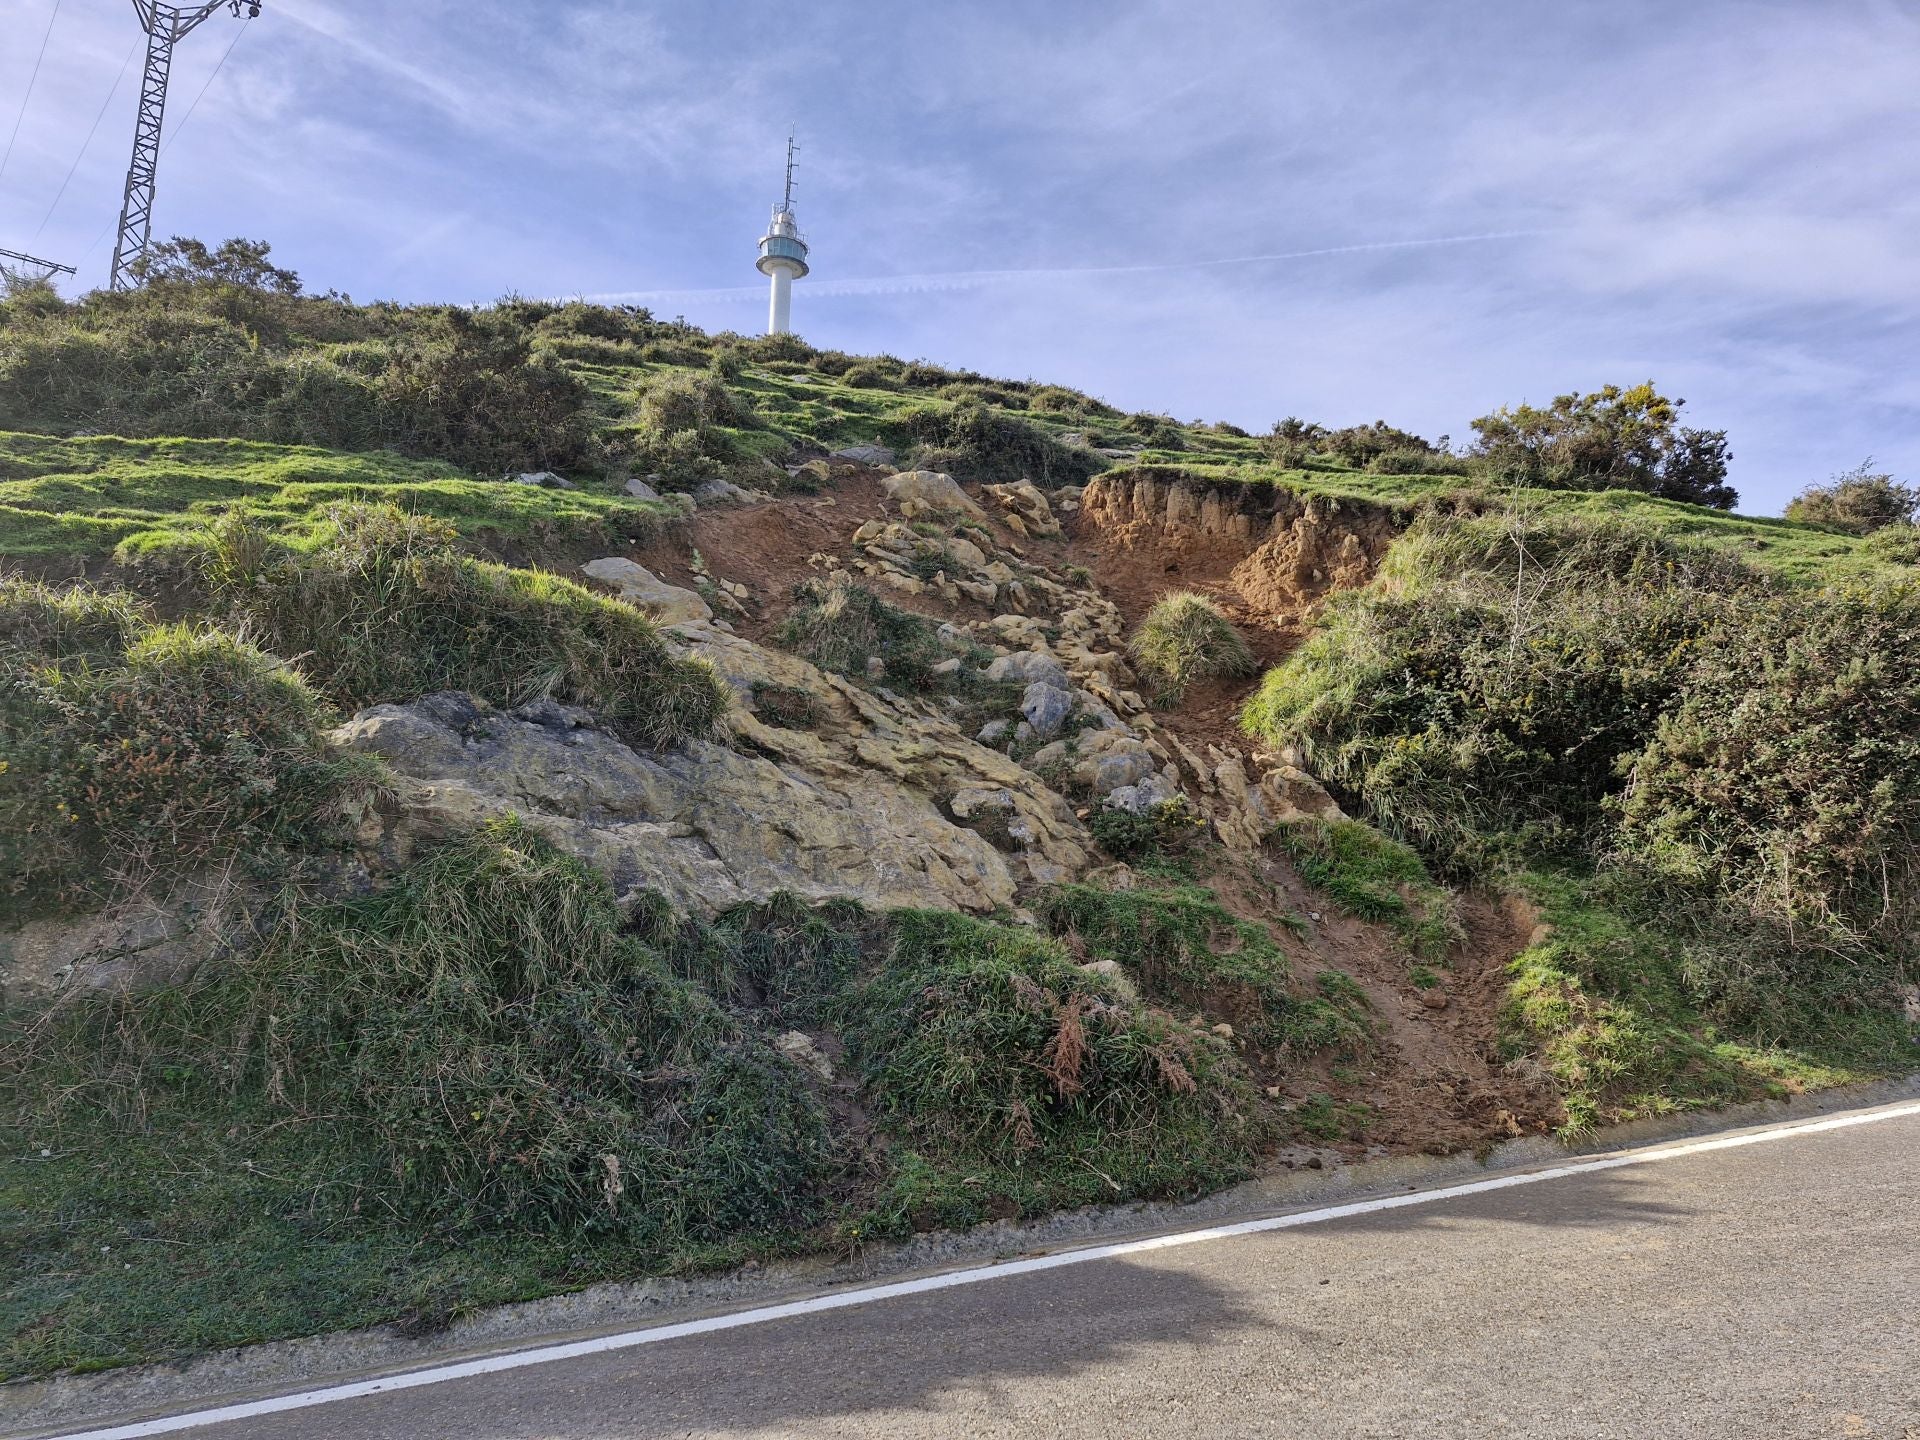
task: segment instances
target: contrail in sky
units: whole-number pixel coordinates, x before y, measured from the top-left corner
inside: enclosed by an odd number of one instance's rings
[[[1548,229],[1524,229],[1498,232],[1363,243],[1291,251],[1169,263],[969,271],[856,278],[807,283],[806,294],[817,297],[882,295],[964,290],[992,284],[1037,279],[1175,272],[1285,261],[1337,255],[1510,240],[1557,233]],[[765,285],[669,289],[594,294],[583,298],[602,303],[633,303],[680,299],[765,299]]]

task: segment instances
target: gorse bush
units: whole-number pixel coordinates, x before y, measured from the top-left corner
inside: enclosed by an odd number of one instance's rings
[[[1133,635],[1129,649],[1135,668],[1152,684],[1156,704],[1176,706],[1191,686],[1204,680],[1250,676],[1258,671],[1258,665],[1247,643],[1211,600],[1195,592],[1178,592],[1158,599]]]
[[[403,312],[221,283],[175,282],[136,292],[99,292],[59,309],[8,307],[0,350],[0,428],[60,432],[85,429],[129,436],[219,436],[363,451],[383,448],[446,460],[481,474],[536,469],[591,470],[602,463],[588,388],[557,361],[534,351],[529,329],[508,311],[425,307]]]
[[[668,490],[690,491],[706,480],[721,477],[731,464],[747,457],[737,432],[763,425],[749,400],[725,384],[719,374],[697,375],[675,369],[653,375],[639,388],[630,423],[611,440],[632,468],[652,476]],[[741,365],[738,348],[717,350],[714,357],[728,356]]]
[[[1606,386],[1594,393],[1560,395],[1545,409],[1525,404],[1502,408],[1471,423],[1479,438],[1475,453],[1485,471],[1496,478],[1526,485],[1573,489],[1628,488],[1695,504],[1731,509],[1739,497],[1725,479],[1730,458],[1725,431],[1707,431],[1680,426],[1678,413],[1685,402],[1660,395],[1650,381],[1633,387]]]
[[[0,758],[0,916],[101,903],[143,886],[162,890],[209,862],[228,860],[259,874],[288,853],[342,843],[343,804],[370,785],[373,769],[365,760],[336,753],[325,738],[329,710],[299,676],[271,657],[221,631],[147,623],[123,597],[57,594],[19,582],[0,582]]]
[[[1835,477],[1829,484],[1810,486],[1786,506],[1785,518],[1803,523],[1830,526],[1858,535],[1870,534],[1893,526],[1911,529],[1920,518],[1920,488],[1900,483],[1890,474],[1872,471],[1870,460],[1851,471]]]
[[[218,526],[186,557],[215,612],[228,615],[279,654],[298,657],[304,675],[343,708],[406,701],[440,690],[467,690],[497,705],[510,706],[544,696],[587,707],[630,742],[650,748],[711,735],[725,712],[728,693],[708,665],[671,655],[651,621],[624,603],[600,597],[556,576],[486,563],[459,553],[450,527],[381,506],[345,506],[334,511],[332,540],[316,551],[296,551],[236,515]]]
[[[1081,484],[1107,467],[1105,459],[1085,449],[1065,445],[1040,426],[1001,414],[979,403],[946,404],[930,403],[906,411],[899,419],[909,435],[925,447],[920,462],[927,468],[951,471],[974,481],[998,483],[1029,479],[1044,488]]]
[[[1655,720],[1685,685],[1691,646],[1741,597],[1765,588],[1754,573],[1720,553],[1620,521],[1593,522],[1518,513],[1477,517],[1427,516],[1400,541],[1370,588],[1335,597],[1322,629],[1265,681],[1244,712],[1249,728],[1275,740],[1301,743],[1316,773],[1357,797],[1388,834],[1416,845],[1454,871],[1470,871],[1516,850],[1549,854],[1587,853],[1604,822],[1601,802],[1618,787],[1617,762],[1648,741]]]
[[[1453,871],[1498,880],[1527,865],[1598,867],[1594,902],[1676,939],[1671,994],[1653,1009],[1704,1017],[1751,1039],[1814,1033],[1828,1015],[1889,1005],[1899,976],[1915,974],[1920,875],[1913,860],[1920,809],[1919,603],[1908,584],[1823,590],[1782,588],[1725,556],[1614,522],[1496,515],[1421,521],[1370,588],[1338,601],[1324,631],[1270,677],[1245,714],[1254,729],[1305,745],[1316,769],[1352,796],[1388,833],[1412,842]],[[1632,1004],[1623,980],[1585,972],[1592,1003]]]
[[[1912,585],[1775,595],[1730,617],[1696,648],[1686,693],[1656,724],[1647,746],[1634,758],[1619,800],[1617,858],[1706,908],[1704,930],[1722,938],[1696,977],[1723,1008],[1745,1015],[1765,1014],[1783,989],[1817,986],[1836,953],[1872,970],[1871,952],[1920,968],[1920,643],[1920,587]]]
[[[752,406],[716,376],[691,375],[683,371],[665,371],[651,378],[639,392],[634,413],[637,421],[663,433],[714,426],[750,426],[756,421]]]

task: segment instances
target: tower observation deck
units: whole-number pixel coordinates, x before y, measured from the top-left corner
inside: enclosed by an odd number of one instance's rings
[[[775,207],[767,232],[759,242],[758,270],[770,277],[771,287],[768,334],[790,333],[791,281],[809,274],[808,247],[801,235],[792,207],[796,145],[789,135],[785,187],[782,201]]]

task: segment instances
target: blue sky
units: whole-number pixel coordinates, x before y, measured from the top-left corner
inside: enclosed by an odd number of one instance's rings
[[[1800,487],[1871,457],[1920,480],[1920,10],[1915,0],[1606,0],[1097,3],[491,3],[268,0],[258,21],[215,16],[178,53],[155,232],[264,238],[314,286],[368,298],[483,300],[507,293],[629,297],[711,328],[758,329],[766,302],[752,263],[792,122],[804,145],[798,211],[813,248],[814,275],[795,286],[795,328],[816,343],[1075,384],[1121,405],[1263,428],[1287,413],[1339,424],[1379,419],[1458,440],[1494,405],[1649,377],[1687,401],[1691,423],[1730,431],[1744,510],[1773,513]],[[0,138],[22,123],[0,184],[0,245],[74,261],[84,287],[104,281],[138,78],[137,28],[127,0],[0,0]],[[97,115],[103,118],[50,219],[49,208]],[[47,55],[24,113],[20,103],[51,16]]]

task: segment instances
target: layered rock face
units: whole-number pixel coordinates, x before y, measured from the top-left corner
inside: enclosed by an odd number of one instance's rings
[[[945,720],[825,674],[806,662],[697,623],[679,628],[688,650],[712,663],[737,696],[732,747],[700,741],[647,755],[595,727],[586,713],[545,702],[504,714],[458,694],[364,710],[336,734],[344,745],[383,757],[396,776],[395,802],[363,837],[385,864],[403,864],[417,844],[484,819],[513,815],[610,876],[623,902],[655,889],[679,907],[706,913],[787,890],[811,901],[844,896],[877,907],[940,907],[980,912],[1015,908],[1021,886],[1078,874],[1091,860],[1085,831],[1063,800],[1023,767],[966,737]],[[756,688],[771,686],[810,697],[813,717],[805,730],[766,724],[750,708]]]

